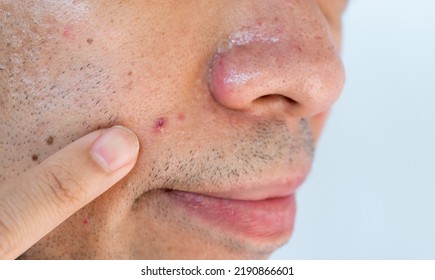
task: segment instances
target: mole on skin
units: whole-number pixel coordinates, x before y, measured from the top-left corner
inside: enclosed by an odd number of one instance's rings
[[[38,159],[38,155],[34,154],[32,156],[32,160],[35,161],[39,160]]]
[[[54,141],[54,137],[53,136],[49,136],[46,140],[47,145],[52,145]]]

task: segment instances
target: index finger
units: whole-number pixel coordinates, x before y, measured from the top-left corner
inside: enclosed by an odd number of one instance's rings
[[[117,126],[107,130],[96,131],[87,135],[67,146],[36,167],[30,170],[21,176],[0,186],[0,259],[12,259],[17,257],[75,212],[108,189],[127,174],[133,167],[136,161],[139,148],[138,140],[134,133],[125,128]]]

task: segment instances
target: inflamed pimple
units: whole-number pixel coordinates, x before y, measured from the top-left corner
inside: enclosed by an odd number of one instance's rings
[[[64,37],[68,39],[74,39],[74,32],[73,34],[74,29],[72,25],[70,24],[69,24],[65,26],[62,34],[63,36]]]
[[[154,122],[153,130],[155,130],[153,131],[159,133],[163,131],[167,124],[167,119],[163,117],[159,118]]]

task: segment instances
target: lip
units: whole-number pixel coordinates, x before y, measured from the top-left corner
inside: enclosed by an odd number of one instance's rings
[[[224,231],[256,240],[267,239],[275,239],[288,238],[291,234],[293,230],[296,209],[295,194],[296,190],[302,183],[305,176],[294,180],[280,180],[277,185],[272,184],[267,187],[263,185],[263,188],[248,188],[236,191],[217,193],[212,195],[195,193],[175,190],[168,190],[166,193],[172,201],[181,207],[188,215],[192,215],[204,221],[208,224],[219,228]]]
[[[273,181],[273,183],[239,184],[233,187],[229,190],[217,191],[205,193],[200,193],[207,196],[235,200],[253,201],[260,200],[264,200],[270,198],[275,198],[288,196],[295,193],[302,184],[307,177],[308,171],[303,171],[300,175],[296,177],[286,178],[286,177]]]

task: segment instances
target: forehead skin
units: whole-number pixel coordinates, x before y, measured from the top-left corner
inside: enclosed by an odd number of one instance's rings
[[[338,87],[341,78],[330,74],[339,67],[333,45],[340,46],[340,15],[347,1],[335,0],[306,1],[251,1],[96,1],[74,0],[14,1],[0,0],[0,183],[21,174],[71,142],[96,129],[119,124],[128,126],[138,134],[141,144],[141,154],[137,165],[130,175],[105,194],[78,212],[25,254],[22,258],[264,258],[289,237],[265,244],[255,244],[214,231],[179,214],[168,201],[163,198],[160,189],[171,188],[197,192],[215,192],[227,189],[239,182],[255,183],[284,172],[292,172],[302,165],[310,165],[314,142],[318,138],[325,115],[287,120],[287,115],[265,107],[261,111],[248,113],[226,108],[211,98],[207,81],[210,64],[216,51],[232,32],[256,24],[277,24],[297,44],[306,49],[306,56],[294,57],[302,65],[299,78],[303,80],[307,69],[319,69],[319,77],[330,77],[323,87]],[[314,45],[310,39],[315,36],[321,39]],[[325,17],[318,17],[319,7]]]

